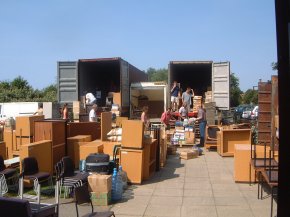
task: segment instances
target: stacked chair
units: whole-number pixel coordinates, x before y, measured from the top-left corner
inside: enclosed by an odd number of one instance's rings
[[[14,188],[17,184],[18,180],[18,174],[16,169],[12,168],[6,168],[3,157],[0,154],[0,178],[1,182],[0,191],[0,196],[3,195],[8,192],[8,184],[11,184],[10,187],[13,186]]]
[[[24,179],[34,183],[34,190],[36,194],[36,198],[32,196],[27,198],[34,199],[36,199],[38,203],[40,203],[41,189],[41,184],[45,182],[47,182],[51,188],[50,187],[51,192],[53,191],[52,187],[53,183],[52,180],[52,176],[49,174],[51,173],[39,171],[37,159],[33,157],[27,157],[22,160],[22,172],[20,173],[19,184],[19,195],[22,200],[23,198]]]
[[[60,186],[60,194],[63,187],[64,191],[64,198],[73,192],[74,188],[78,186],[82,186],[83,184],[88,182],[88,179],[89,173],[85,172],[75,172],[75,170],[73,162],[71,158],[67,156],[61,159],[55,166],[56,178],[58,182],[59,180]]]

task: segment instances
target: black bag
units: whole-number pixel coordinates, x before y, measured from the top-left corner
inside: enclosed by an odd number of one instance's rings
[[[86,159],[86,171],[89,172],[94,172],[102,174],[109,174],[110,172],[110,156],[107,154],[100,154],[96,153],[94,154],[90,154]]]

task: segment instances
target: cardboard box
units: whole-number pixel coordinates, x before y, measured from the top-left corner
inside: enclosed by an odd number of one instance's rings
[[[111,191],[112,185],[112,176],[110,175],[93,174],[88,176],[89,190],[90,191],[96,193],[104,192],[108,192]]]
[[[184,150],[180,152],[180,158],[182,159],[189,160],[187,159],[192,159],[198,157],[198,151],[192,149],[190,150]]]
[[[93,205],[98,206],[105,206],[110,205],[111,201],[111,191],[109,192],[91,192],[91,200]]]

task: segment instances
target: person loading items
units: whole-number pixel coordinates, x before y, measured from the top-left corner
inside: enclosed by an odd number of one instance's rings
[[[148,116],[148,110],[149,110],[148,106],[143,106],[141,117],[141,120],[144,124],[146,129],[149,128],[150,122]]]
[[[183,92],[182,97],[182,103],[186,102],[187,104],[187,111],[190,112],[190,106],[192,102],[191,98],[194,97],[194,93],[193,89],[192,89],[189,87],[188,86],[185,92]]]
[[[202,105],[200,105],[196,108],[198,109],[198,115],[196,119],[196,123],[197,122],[199,123],[200,137],[200,145],[198,146],[203,147],[204,147],[205,137],[205,131],[207,122],[206,119],[206,113]]]
[[[170,130],[170,120],[174,120],[176,119],[172,116],[171,111],[172,113],[172,108],[168,107],[170,108],[167,108],[167,111],[163,112],[161,118],[161,124],[162,122],[165,126],[165,129],[168,130]]]
[[[91,93],[87,93],[85,97],[86,99],[86,103],[87,105],[91,105],[96,103],[96,99],[94,95]]]
[[[68,105],[66,102],[63,106],[61,114],[62,114],[62,119],[68,119]]]
[[[181,120],[187,119],[188,115],[187,104],[185,101],[182,105],[182,107],[180,107],[179,112],[179,114],[181,118]]]
[[[93,104],[92,108],[89,113],[89,121],[92,122],[96,122],[97,120],[97,113],[96,115],[97,109],[97,105],[95,104]]]
[[[177,85],[177,81],[175,81],[174,80],[173,85],[171,89],[171,107],[173,108],[173,112],[174,111],[178,110],[178,105],[179,101],[178,103],[179,99],[178,94],[180,90],[179,86]]]
[[[38,109],[37,111],[32,114],[34,115],[43,115],[43,104],[39,104]]]

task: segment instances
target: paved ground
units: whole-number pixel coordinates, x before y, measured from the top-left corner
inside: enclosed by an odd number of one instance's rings
[[[270,216],[270,197],[260,200],[257,199],[257,185],[250,186],[247,184],[238,184],[233,181],[233,158],[222,158],[215,152],[205,152],[205,155],[195,159],[187,160],[181,160],[176,156],[170,156],[165,167],[158,172],[148,181],[141,185],[133,185],[124,193],[122,201],[108,207],[95,207],[96,210],[113,210],[118,217],[132,217],[136,216],[157,217],[161,216],[184,217],[188,216],[197,217],[264,217]],[[74,204],[71,199],[62,199],[60,207],[60,217],[71,217],[76,216]],[[90,206],[82,206],[79,211],[82,215],[90,211]],[[276,203],[274,203],[274,210],[276,210]]]

